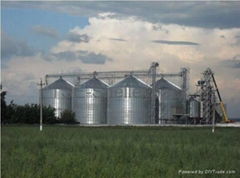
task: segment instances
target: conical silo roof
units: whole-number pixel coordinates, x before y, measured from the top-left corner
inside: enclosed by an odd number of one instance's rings
[[[109,87],[107,84],[100,80],[94,77],[94,78],[91,79],[80,85],[79,88],[92,88],[105,89]]]
[[[61,76],[60,78],[51,84],[47,86],[44,88],[42,89],[61,89],[68,90],[72,90],[73,86],[68,82],[63,79],[62,78]]]
[[[124,79],[111,87],[112,88],[126,88],[124,87],[133,88],[150,88],[150,86],[149,86],[144,82],[131,75],[128,76]]]
[[[181,90],[181,88],[173,83],[169,81],[164,79],[165,78],[162,78],[156,82],[156,88],[161,89],[168,89],[177,90]]]

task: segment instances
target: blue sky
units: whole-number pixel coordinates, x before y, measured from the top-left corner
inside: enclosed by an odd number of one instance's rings
[[[47,74],[53,73],[82,71],[89,72],[95,71],[147,69],[153,60],[160,63],[159,71],[169,73],[179,71],[181,67],[190,67],[190,93],[194,93],[196,81],[201,78],[201,74],[207,67],[211,67],[215,73],[218,84],[225,103],[228,107],[230,117],[239,117],[240,103],[240,14],[240,2],[129,2],[93,2],[41,1],[9,2],[3,1],[1,9],[1,36],[2,84],[8,92],[7,97],[8,101],[14,100],[17,104],[34,103],[38,102],[37,82]]]
[[[25,41],[33,48],[39,50],[48,51],[48,49],[59,41],[64,39],[68,33],[69,29],[73,28],[77,26],[82,27],[86,26],[88,23],[88,17],[78,16],[74,16],[62,13],[57,12],[53,12],[48,10],[29,8],[3,8],[1,13],[2,17],[2,31],[13,37],[18,40]],[[59,37],[53,38],[36,33],[33,31],[34,26],[40,26],[48,28],[55,29]]]

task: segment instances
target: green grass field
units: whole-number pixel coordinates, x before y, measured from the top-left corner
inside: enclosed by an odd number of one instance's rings
[[[240,128],[217,128],[213,135],[210,128],[203,128],[149,127],[126,127],[90,128],[74,126],[46,126],[41,134],[38,127],[30,126],[3,126],[1,132],[2,136],[1,145],[1,171],[2,177],[15,178],[19,177],[23,178],[54,177],[62,177],[66,178],[73,177],[99,178],[103,177],[112,178],[117,177],[126,178],[131,177],[135,178],[148,177],[153,178],[160,177],[164,178],[187,177],[240,177]],[[179,170],[199,170],[203,171],[212,169],[225,171],[234,170],[231,174],[226,173],[219,174],[215,173],[193,174],[178,174]]]

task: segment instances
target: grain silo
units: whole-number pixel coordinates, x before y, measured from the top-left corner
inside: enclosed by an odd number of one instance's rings
[[[73,89],[73,112],[75,112],[75,117],[77,122],[80,122],[80,124],[106,124],[107,120],[107,91],[108,85],[98,79],[94,77],[95,78],[93,78],[78,86]]]
[[[192,118],[200,118],[200,102],[194,98],[190,98],[189,101],[189,117]]]
[[[151,117],[151,87],[146,84],[142,81],[131,75],[130,75],[123,80],[112,86],[108,90],[108,114],[107,116],[108,120],[108,124],[117,125],[123,125],[142,124],[146,124],[150,123]]]
[[[51,107],[55,108],[55,116],[59,118],[61,117],[61,113],[65,110],[71,110],[72,96],[72,90],[73,86],[68,82],[62,79],[62,77],[60,77],[60,78],[51,84],[47,86],[42,89],[43,105],[44,106],[48,107],[49,106],[53,106]]]
[[[174,116],[178,115],[185,114],[185,108],[186,102],[184,98],[185,98],[185,95],[182,89],[176,85],[162,78],[156,82],[156,86],[158,99],[159,107],[158,111],[159,121],[160,125],[162,123],[176,123],[172,120],[174,120]]]

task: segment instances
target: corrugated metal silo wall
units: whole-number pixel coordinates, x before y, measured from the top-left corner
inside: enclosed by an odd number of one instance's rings
[[[150,123],[151,113],[151,89],[149,88],[130,88],[126,87],[122,88],[112,88],[110,87],[108,91],[108,114],[107,116],[108,120],[108,124],[118,125],[122,125],[129,124],[129,125],[136,124],[146,124]]]
[[[184,98],[184,93],[181,91],[174,90],[170,89],[158,89],[158,93],[159,107],[159,115],[160,123],[177,123],[177,121],[174,121],[174,115],[177,114],[185,114],[186,112],[186,102]]]
[[[200,102],[194,99],[191,99],[189,102],[189,117],[192,118],[200,118]]]
[[[103,89],[83,88],[79,88],[77,87],[73,89],[73,110],[75,113],[75,117],[78,123],[79,121],[80,123],[81,124],[106,124],[107,120],[106,118],[107,114],[107,89]]]
[[[47,106],[45,107],[51,106],[55,108],[55,116],[59,118],[61,117],[61,113],[65,110],[71,110],[72,106],[71,107],[72,99],[71,101],[72,92],[71,90],[57,89],[44,89],[42,90],[43,98],[43,106]]]

